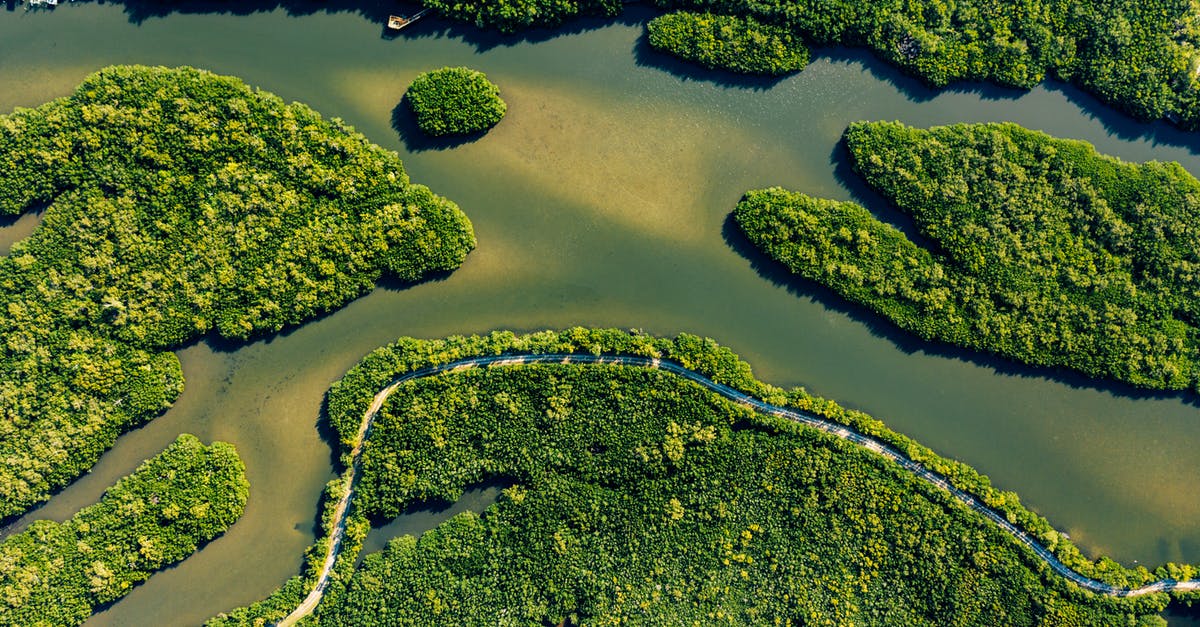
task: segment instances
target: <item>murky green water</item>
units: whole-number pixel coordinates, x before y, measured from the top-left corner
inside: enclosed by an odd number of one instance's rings
[[[239,347],[195,345],[180,351],[188,388],[172,411],[122,438],[97,467],[32,516],[64,519],[184,431],[237,444],[253,488],[245,515],[229,532],[177,567],[160,573],[89,623],[95,625],[194,624],[217,612],[261,598],[297,571],[303,550],[313,539],[318,495],[332,474],[332,452],[317,430],[318,413],[325,388],[366,352],[403,334],[430,337],[503,328],[526,330],[582,324],[641,328],[666,335],[686,331],[715,337],[753,363],[760,378],[783,386],[799,385],[873,414],[938,451],[970,463],[1071,534],[1085,550],[1151,565],[1167,560],[1200,561],[1200,411],[1192,398],[1156,397],[915,342],[810,285],[788,280],[726,232],[725,217],[745,190],[775,184],[823,196],[858,199],[891,220],[897,217],[847,174],[836,142],[849,121],[894,118],[913,125],[1005,120],[1093,142],[1103,151],[1130,160],[1176,160],[1200,174],[1200,139],[1160,125],[1137,125],[1072,90],[1055,87],[1024,93],[984,88],[932,93],[863,54],[841,51],[819,57],[804,73],[777,83],[715,84],[646,52],[635,23],[505,44],[424,21],[404,38],[383,39],[380,25],[351,12],[292,17],[282,10],[248,15],[184,14],[132,24],[119,5],[79,4],[48,13],[0,12],[0,112],[66,94],[87,73],[111,63],[187,64],[241,76],[251,83],[348,121],[378,143],[400,151],[413,178],[458,201],[475,223],[480,247],[460,270],[443,281],[401,290],[386,286],[331,316],[270,340]],[[450,150],[410,148],[391,126],[391,114],[409,81],[420,71],[457,63],[479,68],[500,85],[510,110],[504,121],[482,140]],[[0,248],[35,222],[0,222]],[[395,7],[363,9],[379,20]]]

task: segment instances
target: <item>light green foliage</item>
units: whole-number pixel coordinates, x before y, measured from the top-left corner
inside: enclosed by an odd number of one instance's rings
[[[622,0],[423,0],[423,5],[436,9],[440,15],[475,24],[481,28],[494,28],[502,32],[511,33],[531,27],[554,26],[574,17],[590,15],[616,16],[622,8]]]
[[[186,558],[202,544],[221,534],[241,516],[250,490],[243,465],[232,445],[218,442],[206,447],[192,435],[182,435],[171,446],[107,490],[100,502],[82,510],[66,522],[39,521],[0,544],[0,625],[75,625],[83,623],[97,607],[118,600],[155,571]]]
[[[774,25],[764,24],[750,18],[679,11],[654,18],[646,25],[648,40],[653,47],[711,68],[719,68],[741,73],[775,75],[798,71],[808,64],[809,53],[800,38],[787,29]]]
[[[960,125],[920,131],[893,122],[852,125],[845,136],[859,173],[913,219],[922,234],[938,245],[935,253],[922,249],[857,205],[819,200],[777,189],[749,192],[735,210],[735,219],[752,242],[797,273],[827,285],[844,296],[865,305],[921,337],[994,352],[1034,365],[1059,366],[1152,388],[1181,389],[1200,386],[1200,236],[1194,226],[1200,218],[1200,183],[1175,163],[1128,164],[1099,154],[1087,143],[1059,140],[1012,125]]]
[[[464,67],[448,67],[423,73],[416,77],[405,94],[405,99],[416,118],[418,126],[424,133],[431,136],[462,135],[478,133],[488,130],[502,119],[507,109],[506,103],[500,98],[499,88],[488,80],[484,73]]]
[[[275,331],[337,308],[371,289],[383,272],[407,281],[457,267],[475,244],[470,223],[454,204],[409,181],[398,158],[336,120],[327,122],[310,109],[252,89],[236,79],[187,68],[111,67],[92,75],[69,97],[0,118],[0,213],[15,214],[45,205],[44,223],[0,262],[0,518],[20,513],[91,466],[122,431],[159,413],[179,395],[183,383],[179,362],[167,349],[209,333],[237,339]]]
[[[884,459],[816,431],[765,420],[685,380],[657,371],[619,366],[542,365],[464,371],[403,385],[387,402],[364,457],[355,507],[385,520],[424,500],[456,500],[465,486],[497,476],[515,484],[484,515],[463,514],[416,540],[405,535],[365,561],[343,592],[320,605],[321,625],[463,624],[759,624],[914,625],[1131,625],[1138,614],[1160,611],[1166,597],[1124,602],[1075,592],[993,524]]]

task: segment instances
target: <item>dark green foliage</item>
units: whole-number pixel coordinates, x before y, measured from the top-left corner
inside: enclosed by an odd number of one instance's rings
[[[719,68],[741,73],[775,75],[798,71],[808,64],[809,52],[801,40],[786,28],[761,23],[751,18],[679,11],[654,18],[646,26],[649,44],[653,47],[711,68]]]
[[[83,623],[96,607],[118,600],[155,571],[186,558],[202,544],[221,534],[241,516],[250,490],[243,465],[232,445],[217,442],[207,447],[192,435],[182,435],[171,446],[107,490],[100,502],[82,510],[66,522],[39,521],[0,544],[0,625],[75,625]]]
[[[1190,0],[814,0],[654,0],[661,7],[753,19],[762,24],[777,26],[790,35],[795,57],[807,55],[803,41],[822,46],[843,45],[868,47],[882,58],[936,87],[956,81],[971,80],[1028,88],[1048,78],[1058,78],[1078,85],[1106,102],[1142,119],[1172,118],[1188,129],[1200,128],[1200,4]],[[510,32],[533,26],[555,25],[581,14],[616,15],[622,6],[617,0],[470,0],[466,1],[428,0],[424,3],[448,17]],[[672,51],[688,52],[685,58],[697,60],[699,46],[680,44],[669,46]]]
[[[672,374],[627,367],[550,365],[462,371],[405,384],[392,395],[375,425],[364,460],[355,506],[369,515],[387,518],[426,499],[457,499],[465,486],[495,476],[515,483],[482,516],[463,514],[416,540],[406,535],[366,560],[345,590],[320,606],[321,625],[464,624],[740,624],[979,625],[1119,625],[1163,609],[1164,595],[1127,602],[1078,593],[1049,571],[1021,545],[986,520],[882,458],[810,429],[764,419]]]
[[[1059,140],[1009,124],[960,125],[921,131],[892,122],[852,125],[845,135],[857,169],[867,181],[913,218],[920,232],[938,246],[931,254],[854,204],[819,200],[777,189],[749,192],[735,210],[736,221],[752,242],[799,274],[822,283],[922,337],[997,353],[1034,365],[1068,367],[1089,374],[1158,389],[1200,388],[1200,235],[1194,226],[1200,219],[1200,183],[1175,163],[1128,164],[1098,154],[1088,143]]]
[[[280,330],[336,308],[371,289],[384,271],[406,281],[457,267],[475,244],[470,223],[454,204],[409,181],[397,156],[376,146],[337,120],[326,121],[308,108],[250,88],[238,80],[187,68],[113,67],[92,75],[69,97],[0,118],[0,213],[16,214],[45,204],[44,224],[0,261],[0,490],[0,518],[20,513],[87,469],[121,432],[161,412],[180,394],[183,382],[177,358],[164,350],[214,330],[223,337],[239,339]]]
[[[1200,92],[1196,72],[1200,59],[1200,6],[1190,0],[924,0],[873,0],[656,0],[660,6],[751,17],[783,27],[817,45],[849,45],[870,47],[881,57],[937,87],[959,80],[981,80],[1028,88],[1051,76],[1070,81],[1142,119],[1176,117],[1190,128],[1200,124],[1200,112],[1193,105]]]
[[[424,5],[435,9],[444,16],[474,24],[481,28],[494,28],[502,32],[509,33],[532,27],[554,26],[574,17],[590,15],[616,16],[622,8],[622,0],[422,0]]]
[[[427,135],[436,136],[473,134],[488,130],[502,119],[507,109],[506,104],[500,97],[499,88],[488,80],[484,73],[464,67],[447,67],[419,74],[407,90],[404,98],[414,115],[419,128]]]
[[[423,498],[439,494],[445,498],[455,499],[464,486],[460,482],[478,480],[484,472],[496,472],[495,459],[468,457],[455,458],[464,465],[440,464],[427,476],[417,476],[417,466],[428,468],[426,454],[453,456],[458,449],[448,445],[452,442],[460,443],[465,436],[459,431],[451,432],[450,427],[462,424],[463,415],[441,415],[459,410],[465,401],[474,424],[488,425],[492,421],[501,421],[495,427],[469,442],[464,450],[478,452],[481,446],[492,447],[520,442],[514,436],[533,437],[516,456],[517,463],[532,460],[542,464],[524,466],[551,487],[567,485],[588,495],[588,508],[574,507],[588,516],[597,484],[590,487],[576,483],[557,483],[556,473],[563,471],[568,475],[574,473],[560,463],[571,459],[562,449],[546,451],[541,432],[530,432],[528,424],[542,425],[566,411],[566,419],[578,410],[586,412],[593,401],[602,409],[616,403],[650,402],[641,393],[661,385],[667,387],[657,405],[662,411],[651,416],[619,413],[611,420],[572,431],[558,424],[551,432],[568,439],[587,440],[588,456],[582,456],[575,449],[576,460],[590,460],[583,468],[592,473],[609,473],[622,478],[622,465],[629,462],[592,447],[591,435],[604,432],[620,440],[626,427],[638,437],[647,438],[663,451],[664,434],[646,430],[642,425],[643,419],[661,428],[666,420],[677,424],[691,412],[699,411],[713,421],[714,429],[720,428],[722,439],[749,437],[769,442],[780,434],[788,438],[799,437],[833,454],[857,456],[837,463],[860,464],[883,474],[883,481],[904,487],[904,499],[919,499],[925,508],[944,508],[946,516],[966,516],[958,519],[989,539],[993,537],[980,518],[947,504],[944,494],[895,473],[895,469],[875,458],[836,442],[797,428],[794,424],[759,415],[746,413],[706,394],[697,395],[695,388],[669,377],[650,373],[624,376],[649,377],[638,381],[655,382],[639,392],[622,387],[619,380],[602,377],[604,386],[590,379],[591,390],[601,386],[609,397],[594,399],[578,395],[561,387],[563,376],[575,376],[570,368],[565,368],[553,387],[540,380],[535,393],[530,385],[525,385],[528,395],[507,398],[518,409],[516,426],[525,425],[524,430],[508,430],[510,402],[499,408],[496,396],[481,395],[475,379],[469,380],[474,387],[457,385],[434,399],[431,391],[450,387],[448,383],[437,384],[437,379],[423,379],[421,385],[434,385],[434,389],[411,386],[397,393],[389,407],[402,408],[405,397],[411,406],[415,400],[427,417],[442,418],[441,422],[413,423],[395,409],[388,409],[395,438],[408,438],[415,446],[411,449],[372,452],[374,472],[399,478],[394,485],[383,485],[379,478],[374,479],[376,502],[374,511],[396,512],[398,498],[416,498],[414,491],[420,489]],[[649,336],[636,331],[628,332],[612,329],[574,328],[562,331],[547,331],[521,336],[508,332],[495,332],[487,336],[457,336],[435,340],[402,338],[393,345],[375,350],[332,386],[327,396],[328,417],[340,435],[344,453],[352,447],[363,415],[377,393],[400,375],[429,366],[439,365],[477,356],[512,354],[574,353],[628,355],[669,359],[710,378],[774,404],[794,407],[849,426],[888,444],[924,466],[945,477],[958,488],[974,494],[983,502],[1038,539],[1063,562],[1084,575],[1116,585],[1131,587],[1142,585],[1157,578],[1191,578],[1196,571],[1194,566],[1168,564],[1152,573],[1144,568],[1127,569],[1106,557],[1094,562],[1084,557],[1068,538],[1060,534],[1043,518],[1023,507],[1017,495],[994,488],[987,478],[966,465],[940,457],[936,453],[904,436],[891,431],[879,421],[863,413],[843,409],[834,402],[815,397],[800,389],[787,392],[756,380],[749,365],[712,340],[684,334],[672,339]],[[356,500],[351,508],[347,537],[350,541],[340,556],[329,588],[319,611],[365,613],[372,604],[389,603],[380,594],[384,581],[396,577],[400,579],[392,591],[411,584],[416,580],[391,573],[389,569],[408,571],[410,565],[423,566],[442,564],[442,555],[437,553],[414,553],[404,545],[411,541],[400,539],[389,557],[372,557],[372,568],[360,573],[353,592],[347,592],[346,585],[354,571],[355,555],[368,524],[362,505]],[[264,625],[285,615],[300,602],[317,571],[327,538],[322,538],[309,552],[305,572],[267,600],[211,621],[212,625]],[[1111,608],[1136,613],[1157,612],[1163,604],[1162,595],[1151,595],[1121,609]],[[1071,609],[1064,609],[1060,615],[1046,620],[1047,625],[1083,625],[1090,609],[1081,609],[1083,617],[1073,615]],[[1040,578],[1051,574],[1036,561],[1020,549],[1022,556],[1019,560],[1026,565],[1004,571],[1011,575],[1031,566]],[[1097,608],[1106,603],[1072,589],[1066,596],[1086,606]],[[755,428],[739,432],[728,432],[726,426],[734,415]],[[1049,585],[1056,591],[1038,592],[1062,601],[1060,579],[1050,576]],[[1014,544],[1004,536],[995,549],[1011,558]],[[331,502],[341,495],[342,484],[334,483],[326,502],[327,516]],[[441,577],[432,566],[416,575],[428,582]],[[408,466],[392,463],[401,456],[419,455],[418,463]],[[691,400],[676,414],[674,403],[686,393]],[[505,410],[497,416],[480,415],[482,408],[496,408]],[[369,620],[397,622],[381,611]],[[839,490],[835,487],[821,497],[835,501]],[[439,620],[430,619],[425,621],[453,623],[455,617],[443,617]],[[568,402],[550,400],[566,391]],[[405,435],[395,430],[409,427],[419,430]],[[534,406],[533,415],[522,414],[521,408]],[[424,399],[414,395],[414,390],[426,390]],[[477,526],[475,521],[462,526],[469,530]],[[569,589],[565,584],[556,584],[555,590]],[[552,497],[561,493],[548,491],[540,493]],[[645,405],[630,404],[632,412]],[[655,484],[654,489],[669,489],[666,485]],[[538,501],[539,508],[543,502],[549,507],[554,501]],[[440,448],[434,445],[440,441],[448,444]],[[346,593],[351,600],[345,602],[341,600]],[[529,591],[532,600],[539,592]],[[1031,574],[1015,575],[1021,580]],[[987,560],[976,566],[986,568]],[[441,535],[430,536],[431,543]],[[755,469],[744,469],[737,472],[751,472]],[[626,372],[623,368],[609,372]],[[510,450],[507,459],[514,459]],[[571,502],[573,507],[583,502]],[[819,590],[814,595],[827,594]],[[1018,595],[1030,592],[1023,589]],[[742,484],[749,488],[755,484]],[[1156,618],[1148,615],[1142,619]],[[540,413],[543,408],[551,411]]]

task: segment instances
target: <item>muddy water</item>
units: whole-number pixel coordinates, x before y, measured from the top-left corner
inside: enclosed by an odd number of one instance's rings
[[[8,255],[13,244],[29,236],[41,222],[41,214],[37,212],[32,212],[16,216],[6,216],[0,217],[0,256]]]
[[[180,351],[188,387],[174,409],[126,437],[88,474],[32,516],[61,519],[98,498],[103,488],[170,443],[180,431],[234,442],[246,462],[253,491],[245,515],[227,534],[175,568],[164,571],[91,621],[93,625],[194,624],[217,612],[261,598],[297,571],[303,550],[313,539],[318,494],[332,475],[332,454],[318,427],[321,398],[327,386],[366,352],[403,334],[428,337],[511,328],[519,331],[579,324],[641,328],[666,335],[686,331],[715,337],[750,361],[761,378],[780,385],[799,385],[873,414],[938,451],[972,464],[1066,531],[1086,550],[1152,566],[1164,560],[1200,561],[1200,411],[1192,398],[1154,396],[916,342],[809,284],[787,279],[726,229],[726,217],[744,190],[776,184],[822,196],[860,200],[887,219],[904,222],[848,175],[836,141],[849,121],[894,118],[914,125],[1006,120],[1095,143],[1102,151],[1131,160],[1176,160],[1200,174],[1200,138],[1128,120],[1072,90],[1058,86],[1023,93],[981,87],[932,93],[861,53],[831,50],[800,74],[779,82],[715,82],[647,52],[632,21],[506,44],[429,21],[399,39],[382,39],[380,26],[351,11],[292,17],[282,10],[247,15],[179,14],[133,23],[119,5],[78,4],[41,14],[0,13],[0,112],[64,95],[87,73],[111,63],[188,64],[240,76],[251,83],[346,120],[379,144],[400,151],[413,178],[458,201],[475,223],[480,248],[448,279],[407,288],[385,285],[339,312],[280,336],[247,345],[193,345]],[[393,129],[392,112],[409,81],[422,70],[461,63],[486,71],[510,105],[507,117],[483,139],[447,150],[413,138],[406,122]],[[0,245],[19,226],[0,222]],[[365,9],[374,19],[396,9]]]

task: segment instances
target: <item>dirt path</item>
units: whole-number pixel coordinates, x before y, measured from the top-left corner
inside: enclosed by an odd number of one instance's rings
[[[1083,576],[1062,563],[1051,551],[975,497],[955,487],[944,477],[922,466],[887,444],[810,413],[773,405],[711,379],[671,361],[635,356],[599,356],[588,354],[545,354],[541,355],[508,355],[471,358],[409,372],[396,378],[376,396],[363,417],[351,455],[352,461],[348,476],[349,486],[336,508],[334,530],[322,570],[313,589],[299,607],[276,625],[289,627],[313,611],[322,598],[341,547],[349,508],[358,476],[362,449],[375,418],[389,396],[404,382],[458,370],[486,367],[500,367],[533,364],[605,364],[658,369],[683,377],[727,399],[765,414],[773,415],[815,428],[868,449],[893,461],[922,479],[948,492],[959,501],[986,517],[1003,530],[1027,546],[1057,573],[1083,588],[1095,593],[1119,597],[1130,597],[1159,592],[1200,590],[1200,580],[1161,580],[1133,589],[1115,586]]]

